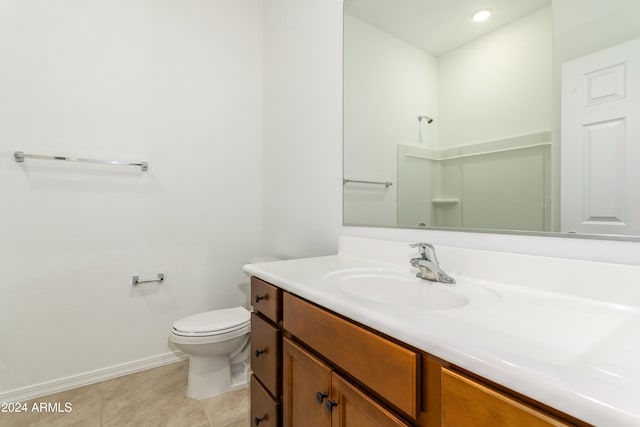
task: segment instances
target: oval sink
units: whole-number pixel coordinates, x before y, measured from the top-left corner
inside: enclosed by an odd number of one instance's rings
[[[469,302],[469,298],[455,291],[454,286],[450,288],[445,285],[427,281],[414,277],[408,272],[397,272],[385,270],[361,270],[336,272],[325,276],[325,280],[330,280],[336,288],[344,293],[362,299],[389,305],[420,308],[425,309],[451,309],[466,306]]]

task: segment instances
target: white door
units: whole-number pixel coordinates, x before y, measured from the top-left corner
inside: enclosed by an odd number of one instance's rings
[[[640,192],[637,187],[640,182],[640,38],[566,63],[562,66],[561,203],[561,231],[568,232],[625,235],[640,235]]]

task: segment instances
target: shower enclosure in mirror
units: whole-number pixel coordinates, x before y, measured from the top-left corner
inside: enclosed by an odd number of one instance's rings
[[[639,54],[640,27],[631,17],[640,12],[640,2],[632,0],[591,1],[573,0],[446,0],[344,0],[344,224],[349,225],[428,227],[459,229],[598,234],[614,236],[640,236],[640,176],[633,175],[634,164],[640,163],[640,118]],[[491,16],[483,22],[473,22],[472,15],[486,8]]]

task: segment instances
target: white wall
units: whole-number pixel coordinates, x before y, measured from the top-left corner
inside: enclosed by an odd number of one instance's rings
[[[571,34],[576,31],[582,32],[582,37],[587,37],[588,43],[606,43],[605,46],[611,46],[611,39],[617,39],[620,34],[637,31],[637,22],[635,18],[640,6],[636,0],[612,0],[605,2],[598,0],[552,0],[554,28],[554,38],[560,38]],[[616,40],[616,44],[620,42]]]
[[[260,0],[194,0],[40,1],[0,0],[0,272],[0,401],[19,392],[47,392],[49,387],[69,386],[101,375],[171,360],[167,337],[171,324],[180,317],[200,311],[246,303],[247,279],[240,268],[250,256],[261,254],[262,216],[262,12]],[[150,162],[148,173],[132,167],[99,166],[36,160],[15,164],[12,151]],[[166,274],[165,284],[133,288],[131,275],[154,276],[158,271]]]
[[[342,0],[270,0],[265,2],[264,33],[264,122],[264,236],[265,252],[287,258],[336,253],[342,214]]]
[[[551,8],[547,6],[438,58],[439,92],[439,149],[535,133],[551,129],[551,80],[552,28]],[[536,82],[536,84],[522,84],[522,82]]]
[[[347,119],[344,124],[344,176],[349,179],[394,182],[389,188],[366,184],[349,184],[345,186],[344,217],[345,223],[360,224],[397,225],[396,203],[398,190],[396,153],[398,144],[420,144],[426,147],[433,147],[436,143],[438,125],[437,114],[438,109],[437,62],[435,57],[412,45],[349,15],[344,16],[344,113]],[[432,124],[417,121],[417,115],[426,115],[437,118]]]

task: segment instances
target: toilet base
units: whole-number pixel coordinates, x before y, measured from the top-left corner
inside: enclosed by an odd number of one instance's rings
[[[230,364],[228,355],[199,357],[192,355],[189,359],[188,379],[187,390],[187,396],[191,398],[200,399],[211,397],[248,386],[249,374],[248,365],[239,367],[234,365],[232,374],[232,368]]]

